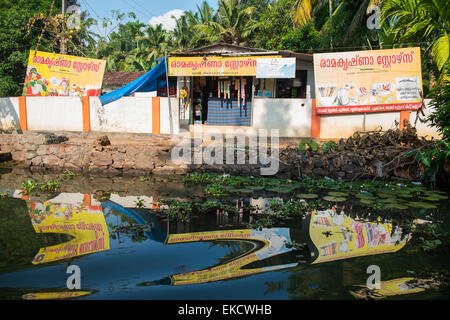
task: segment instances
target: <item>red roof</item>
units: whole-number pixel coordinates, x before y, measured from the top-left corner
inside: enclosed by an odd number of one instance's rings
[[[114,89],[114,90],[124,86],[140,77],[146,73],[146,71],[138,71],[136,72],[105,72],[103,80],[103,88],[105,88]]]

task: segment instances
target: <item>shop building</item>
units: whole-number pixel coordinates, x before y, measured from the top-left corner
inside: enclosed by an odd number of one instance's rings
[[[287,51],[271,51],[221,43],[197,49],[178,53],[172,53],[168,60],[169,83],[176,81],[177,86],[177,105],[173,106],[179,110],[180,126],[192,131],[195,126],[201,126],[204,131],[225,131],[229,129],[239,129],[245,132],[253,132],[257,129],[280,129],[280,136],[293,137],[305,137],[311,135],[311,118],[314,95],[314,71],[312,55]]]

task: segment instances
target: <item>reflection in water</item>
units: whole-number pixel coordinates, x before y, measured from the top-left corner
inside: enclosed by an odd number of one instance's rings
[[[286,243],[291,242],[289,228],[270,228],[272,229],[253,230],[249,229],[239,230],[232,230],[179,234],[169,235],[167,243],[172,244],[187,242],[225,240],[245,240],[253,242],[261,242],[262,246],[249,252],[242,256],[229,262],[210,268],[193,272],[172,275],[170,278],[173,285],[180,285],[210,282],[239,277],[270,271],[293,267],[298,263],[290,263],[257,268],[243,268],[256,261],[261,261],[293,250],[286,247]]]
[[[357,291],[350,291],[350,294],[359,299],[381,299],[389,296],[402,295],[416,293],[425,291],[425,289],[429,288],[428,281],[426,280],[421,280],[417,281],[417,279],[409,277],[401,278],[386,281],[381,281],[379,289],[368,290],[366,287]]]
[[[32,202],[27,200],[27,206],[33,227],[36,233],[60,233],[69,235],[75,237],[67,242],[48,247],[41,248],[32,262],[34,264],[40,264],[78,256],[110,249],[109,240],[109,233],[101,206],[87,206],[83,205],[79,206],[68,204],[56,204],[48,202],[41,203],[37,202]]]
[[[49,292],[31,293],[25,294],[21,297],[26,300],[41,300],[60,299],[64,299],[75,298],[88,295],[92,293],[88,291],[66,291],[64,292]]]
[[[128,261],[123,261],[123,256],[119,257],[112,241],[112,251],[110,247],[110,236],[105,217],[111,222],[113,217],[107,214],[114,211],[114,217],[117,212],[138,224],[150,224],[152,230],[144,232],[147,246],[150,242],[153,247],[145,247],[145,254],[153,255],[154,243],[167,246],[164,250],[168,252],[174,247],[184,250],[183,244],[203,242],[225,244],[233,243],[240,248],[238,256],[225,256],[215,265],[210,257],[205,257],[205,263],[189,272],[174,271],[177,274],[168,274],[167,269],[159,269],[157,273],[142,266],[142,277],[132,285],[140,286],[161,285],[171,285],[175,286],[213,282],[246,277],[271,271],[282,270],[302,266],[383,253],[395,252],[403,248],[411,235],[402,236],[401,227],[393,228],[392,224],[383,222],[375,223],[353,219],[334,209],[322,211],[314,211],[304,219],[279,228],[249,229],[242,228],[236,229],[243,219],[243,212],[226,220],[223,215],[209,216],[211,225],[207,227],[204,220],[200,226],[193,221],[184,233],[170,233],[170,221],[161,221],[149,210],[128,208],[138,199],[129,197],[125,200],[118,196],[111,197],[115,200],[95,203],[84,203],[82,194],[76,194],[78,201],[65,203],[59,195],[59,204],[51,200],[43,202],[26,201],[28,212],[35,233],[53,233],[70,235],[74,239],[60,244],[41,248],[33,260],[32,264],[40,264],[108,250],[113,252],[108,258],[121,260],[111,260],[128,266]],[[30,293],[23,295],[23,299],[54,299],[78,297],[93,293],[90,291],[50,292]],[[302,252],[287,243],[308,243]],[[385,289],[394,292],[399,285],[386,282]],[[298,272],[299,277],[313,279],[309,274]],[[103,283],[111,283],[122,279],[102,279]],[[175,254],[176,263],[184,263]],[[157,281],[141,282],[154,279],[162,279]],[[71,198],[69,194],[65,194],[66,199]],[[311,284],[316,286],[318,280]],[[230,230],[216,230],[222,228]],[[158,251],[162,258],[163,253]],[[101,275],[107,277],[111,275]]]
[[[393,228],[391,223],[385,223],[363,222],[352,219],[344,214],[344,212],[338,213],[335,208],[311,213],[310,220],[309,235],[317,253],[317,258],[311,263],[319,263],[362,256],[393,252],[397,251],[404,247],[406,243],[410,238],[410,234],[402,237],[402,231],[400,227]]]

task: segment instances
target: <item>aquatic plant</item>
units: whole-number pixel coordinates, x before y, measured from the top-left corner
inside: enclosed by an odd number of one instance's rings
[[[55,180],[50,180],[46,182],[39,187],[41,191],[53,193],[58,191],[60,187],[60,184],[58,180],[54,179]]]
[[[137,198],[136,205],[137,208],[144,208],[144,199],[142,199],[138,196]]]
[[[32,194],[36,189],[38,186],[38,184],[34,181],[29,179],[25,182],[22,183],[23,194],[28,195]]]
[[[61,176],[61,178],[66,179],[73,179],[75,175],[73,172],[67,169],[65,169],[63,173],[59,176]]]

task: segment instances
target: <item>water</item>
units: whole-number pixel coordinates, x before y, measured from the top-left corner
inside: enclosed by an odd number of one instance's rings
[[[243,299],[356,299],[349,291],[358,291],[368,280],[367,268],[372,265],[379,266],[383,283],[411,276],[410,271],[435,270],[447,270],[450,261],[447,250],[426,252],[413,245],[414,241],[398,226],[382,223],[359,221],[353,212],[322,210],[302,218],[290,219],[273,226],[254,229],[248,227],[248,222],[253,222],[259,217],[246,211],[240,215],[209,214],[198,215],[186,223],[172,221],[157,213],[158,199],[169,197],[189,201],[205,201],[200,189],[165,179],[149,179],[113,177],[77,177],[61,181],[61,188],[58,194],[31,196],[28,200],[21,195],[21,182],[29,180],[48,181],[58,175],[40,175],[16,171],[3,173],[0,179],[0,187],[3,197],[0,202],[0,299],[62,298],[91,299],[204,299],[208,300]],[[448,287],[407,294],[398,289],[387,299],[445,299],[449,297]],[[438,209],[420,211],[422,217],[432,216],[448,225],[448,201],[441,201]],[[72,291],[67,288],[67,279],[73,274],[66,271],[70,265],[79,266],[81,289]],[[265,197],[258,200],[240,197],[239,200],[246,204],[269,202]],[[117,228],[132,224],[136,225],[134,230]],[[306,243],[300,247],[291,247],[292,243]],[[69,296],[77,291],[80,296]],[[230,203],[235,203],[237,199],[230,199]]]

